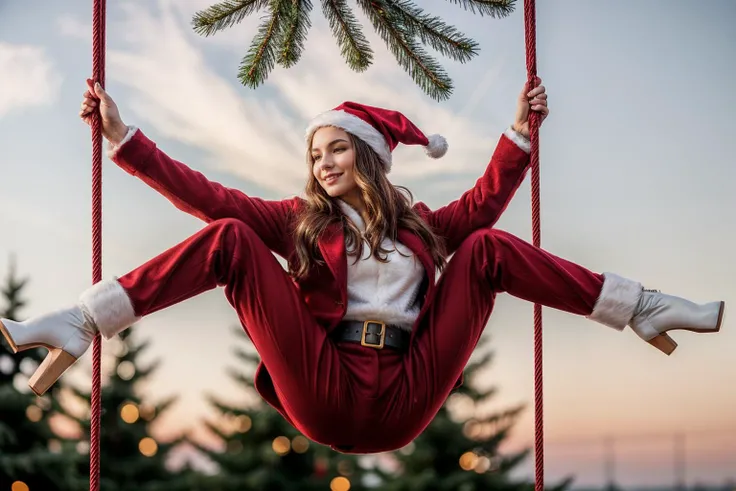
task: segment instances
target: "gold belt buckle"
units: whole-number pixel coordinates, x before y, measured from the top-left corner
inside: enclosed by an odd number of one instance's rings
[[[368,320],[364,322],[361,338],[361,345],[367,347],[371,347],[379,350],[384,348],[386,332],[386,323],[372,320]],[[378,343],[373,343],[366,340],[366,336],[378,336],[380,340]],[[371,326],[380,327],[380,331],[376,330],[375,331],[370,329]]]

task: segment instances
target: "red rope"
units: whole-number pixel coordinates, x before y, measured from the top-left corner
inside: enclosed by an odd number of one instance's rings
[[[543,386],[543,349],[542,308],[540,304],[534,304],[534,369],[535,405],[535,491],[544,491],[544,437]],[[531,145],[530,163],[531,171],[531,192],[533,245],[539,248],[541,244],[540,202],[539,150],[538,133],[538,113],[530,111],[529,122]],[[524,0],[525,37],[527,74],[530,90],[536,86],[537,71],[536,48],[536,31],[535,0]]]
[[[92,280],[93,284],[101,281],[102,277],[102,142],[101,119],[98,112],[91,125],[92,137],[92,253],[93,257],[92,272]],[[91,421],[90,450],[90,491],[100,491],[100,431],[101,409],[101,363],[102,341],[99,333],[94,337],[93,350],[93,372],[90,415]],[[105,87],[105,42],[106,4],[105,0],[93,0],[93,26],[92,33],[93,39],[92,48],[93,56],[92,79]]]

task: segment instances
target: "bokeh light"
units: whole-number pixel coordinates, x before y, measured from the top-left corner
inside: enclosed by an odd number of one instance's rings
[[[348,479],[342,476],[340,476],[333,479],[330,484],[330,491],[347,491],[351,488],[350,482]]]
[[[132,403],[128,403],[121,408],[120,415],[124,422],[131,424],[135,423],[139,419],[140,413],[138,407]]]
[[[26,415],[29,420],[33,422],[37,422],[41,420],[43,415],[43,411],[38,406],[32,405],[26,409]]]
[[[309,443],[308,439],[301,435],[295,437],[292,441],[292,448],[296,453],[301,454],[305,453],[309,448]]]
[[[132,379],[135,375],[135,366],[132,362],[128,361],[123,361],[118,365],[117,369],[117,373],[120,378],[127,381]]]
[[[478,456],[474,453],[472,451],[468,451],[461,456],[459,460],[460,467],[464,470],[468,471],[474,469],[477,464],[478,460]]]
[[[144,437],[139,443],[139,450],[144,456],[148,457],[152,457],[157,453],[158,447],[157,443],[154,439],[149,437]]]
[[[289,453],[291,446],[291,442],[287,437],[283,436],[279,436],[273,440],[272,448],[274,452],[280,455],[285,455]]]

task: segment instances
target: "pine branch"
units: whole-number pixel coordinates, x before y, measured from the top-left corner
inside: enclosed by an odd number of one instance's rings
[[[341,49],[341,54],[351,69],[357,72],[361,72],[367,69],[373,62],[373,53],[357,19],[347,5],[345,0],[322,0],[322,10],[329,23],[331,30]]]
[[[238,360],[243,362],[248,365],[257,365],[261,360],[261,359],[257,352],[238,347],[238,348],[233,349],[233,353]]]
[[[485,390],[481,392],[482,391],[475,390],[474,396],[471,396],[477,405],[483,405],[488,403],[492,400],[495,399],[498,392],[498,388],[494,387],[495,388],[490,388]]]
[[[384,4],[396,20],[401,22],[409,35],[413,37],[418,37],[423,44],[428,44],[440,53],[462,63],[469,61],[472,57],[478,54],[478,43],[459,32],[455,27],[447,25],[438,17],[427,14],[407,0],[394,0]]]
[[[497,468],[497,472],[502,473],[508,473],[519,465],[526,460],[531,453],[530,449],[525,449],[511,455],[503,456],[500,463],[499,467]]]
[[[492,360],[494,355],[490,352],[486,352],[478,359],[468,363],[465,369],[465,373],[468,377],[472,376],[476,373],[478,369],[482,368],[489,364]]]
[[[162,364],[162,360],[158,360],[151,362],[148,366],[144,367],[138,368],[136,372],[136,378],[141,381],[146,379],[150,377]]]
[[[466,383],[458,389],[456,392],[467,396],[477,404],[480,404],[495,398],[497,392],[497,388],[492,388],[482,391],[474,387],[470,383]]]
[[[280,37],[281,51],[277,62],[283,67],[288,68],[296,64],[299,60],[302,54],[308,31],[311,26],[311,23],[309,15],[312,8],[311,0],[291,0],[291,2],[281,2],[280,6],[284,11],[282,15],[288,20],[282,26]]]
[[[208,458],[212,454],[218,454],[221,452],[215,451],[211,448],[206,446],[195,440],[188,438],[187,443],[193,447],[197,451],[208,456]]]
[[[231,334],[240,339],[240,340],[244,340],[248,343],[252,343],[248,337],[245,333],[241,325],[239,324],[234,324],[230,326],[230,328]]]
[[[243,84],[254,89],[263,83],[274,66],[277,53],[277,42],[282,23],[289,19],[284,19],[282,4],[291,0],[272,0],[271,5],[271,12],[259,26],[259,30],[252,43],[248,53],[244,58],[241,64],[238,76]]]
[[[5,280],[5,284],[0,291],[7,302],[7,306],[2,315],[11,320],[20,320],[16,318],[19,311],[26,305],[26,301],[20,297],[20,293],[27,285],[30,279],[26,278],[19,278],[17,275],[17,264],[14,255],[9,260],[8,272]]]
[[[224,417],[229,416],[237,417],[245,415],[246,416],[250,416],[253,411],[259,410],[264,407],[264,404],[260,399],[248,405],[234,405],[230,403],[222,401],[219,397],[211,394],[205,394],[204,397],[208,404],[212,406],[219,414],[219,415]]]
[[[17,439],[13,431],[6,425],[0,423],[0,447],[8,447],[17,443]]]
[[[569,476],[562,479],[559,483],[552,486],[547,486],[548,491],[563,491],[569,489],[572,485],[575,479],[573,476]]]
[[[70,386],[69,388],[72,394],[82,401],[89,403],[90,397],[90,393],[76,386]]]
[[[476,443],[475,448],[479,454],[494,455],[499,455],[499,447],[508,437],[509,431],[503,431],[481,439],[482,441]]]
[[[179,396],[171,396],[157,404],[155,409],[157,416],[165,412],[174,404],[179,400]]]
[[[217,423],[210,421],[205,421],[202,423],[204,427],[217,437],[222,440],[227,440],[231,433],[223,431],[221,427]]]
[[[494,414],[486,418],[479,419],[480,423],[493,424],[499,427],[509,427],[513,425],[518,418],[521,412],[525,409],[525,405],[520,404],[515,406]]]
[[[243,373],[238,371],[234,369],[227,369],[228,375],[231,379],[240,385],[248,390],[254,388],[254,383],[252,379],[252,376],[248,376]]]
[[[270,0],[225,0],[222,2],[212,6],[202,11],[196,13],[192,21],[195,32],[207,36],[213,35],[218,31],[223,30],[241,22],[244,18],[267,6]]]
[[[237,417],[247,413],[247,411],[237,406],[221,401],[214,396],[208,396],[206,398],[208,402],[213,408],[219,412],[221,416],[233,416]]]
[[[474,14],[478,14],[482,16],[487,15],[494,18],[502,18],[508,16],[514,11],[516,0],[447,0],[454,4],[459,5],[467,11],[469,11]]]
[[[498,444],[506,438],[518,419],[521,408],[516,408],[492,415],[486,418],[479,418],[475,420],[483,429],[480,437],[486,444],[492,447]]]
[[[436,16],[426,14],[409,0],[356,0],[399,64],[426,93],[436,100],[448,99],[453,89],[452,81],[439,63],[426,52],[420,44],[429,46],[442,54],[462,63],[466,62],[478,54],[478,44]],[[269,12],[262,22],[246,56],[241,60],[238,77],[242,84],[254,89],[264,82],[277,63],[286,68],[294,66],[301,58],[311,22],[312,0],[223,0],[217,4],[196,13],[192,20],[194,30],[200,34],[208,36],[239,23],[247,16],[267,7]],[[366,70],[373,62],[373,53],[358,21],[347,4],[347,0],[321,0],[323,12],[329,23],[332,33],[341,49],[341,55],[352,70],[359,72]],[[448,0],[476,14],[503,18],[513,11],[516,0]]]
[[[386,4],[386,0],[358,0],[359,4],[363,9],[375,28],[402,68],[410,74],[415,82],[429,95],[436,100],[447,99],[451,95],[453,86],[451,81],[442,67],[418,45],[416,41],[395,15],[391,15],[392,11]]]

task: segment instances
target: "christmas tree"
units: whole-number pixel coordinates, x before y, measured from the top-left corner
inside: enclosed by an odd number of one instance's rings
[[[253,491],[311,490],[356,491],[364,489],[361,481],[364,473],[356,457],[338,453],[329,448],[310,441],[292,426],[276,411],[258,397],[252,382],[252,375],[259,358],[252,347],[246,347],[234,349],[236,356],[242,364],[242,368],[231,371],[230,375],[241,387],[249,400],[240,405],[229,404],[212,395],[207,398],[220,416],[216,422],[206,422],[206,426],[219,440],[224,451],[212,449],[199,443],[193,443],[198,449],[217,465],[219,473],[209,478],[204,491],[239,491],[245,489]],[[239,338],[248,340],[239,328],[236,333]]]
[[[156,404],[144,401],[137,388],[156,371],[158,363],[142,367],[139,359],[148,346],[147,342],[136,342],[133,334],[135,329],[131,327],[120,334],[115,342],[106,343],[106,350],[115,352],[110,375],[102,389],[102,400],[100,456],[100,491],[190,491],[185,478],[177,472],[170,470],[167,465],[171,450],[182,442],[183,438],[168,442],[157,441],[151,434],[151,428],[159,417],[174,402],[172,398]],[[76,446],[84,453],[89,452],[90,424],[89,414],[78,415],[65,404],[64,414],[78,424],[82,436]],[[73,393],[88,411],[91,393],[74,388]],[[81,473],[89,474],[89,460],[79,469]],[[88,479],[79,485],[88,484]]]
[[[485,415],[480,409],[496,395],[495,388],[480,390],[475,379],[478,371],[488,366],[493,355],[487,352],[469,363],[465,371],[464,384],[453,392],[428,428],[408,446],[391,454],[397,469],[394,473],[375,468],[382,481],[380,488],[384,491],[484,491],[493,490],[516,491],[530,491],[534,489],[533,483],[510,478],[509,474],[529,455],[527,450],[506,455],[499,451],[500,445],[505,441],[523,409],[522,405]],[[556,485],[553,489],[564,489],[570,482],[565,481]],[[477,349],[486,344],[488,338],[482,338]]]
[[[75,479],[74,465],[77,458],[73,453],[63,452],[63,445],[52,430],[50,420],[58,408],[57,396],[63,385],[58,384],[41,398],[31,392],[27,384],[29,377],[41,362],[47,353],[45,349],[32,349],[13,354],[3,336],[0,336],[0,443],[0,490],[57,490],[62,491],[71,490]],[[20,311],[26,305],[22,294],[28,280],[16,277],[15,264],[12,260],[2,290],[5,305],[0,312],[1,317],[21,322]]]
[[[462,63],[478,54],[478,44],[438,17],[426,13],[409,0],[355,0],[398,63],[428,95],[438,100],[448,98],[453,88],[452,81],[437,61],[423,47],[428,46],[441,54]],[[261,10],[268,10],[240,67],[239,78],[243,84],[254,88],[263,83],[276,63],[288,69],[299,61],[310,25],[311,0],[224,0],[194,15],[193,21],[194,31],[207,36],[234,25]],[[322,1],[322,11],[349,67],[356,72],[365,71],[373,62],[373,52],[358,20],[345,0],[326,1]],[[513,11],[515,0],[453,0],[452,2],[475,14],[497,17],[506,17]]]

